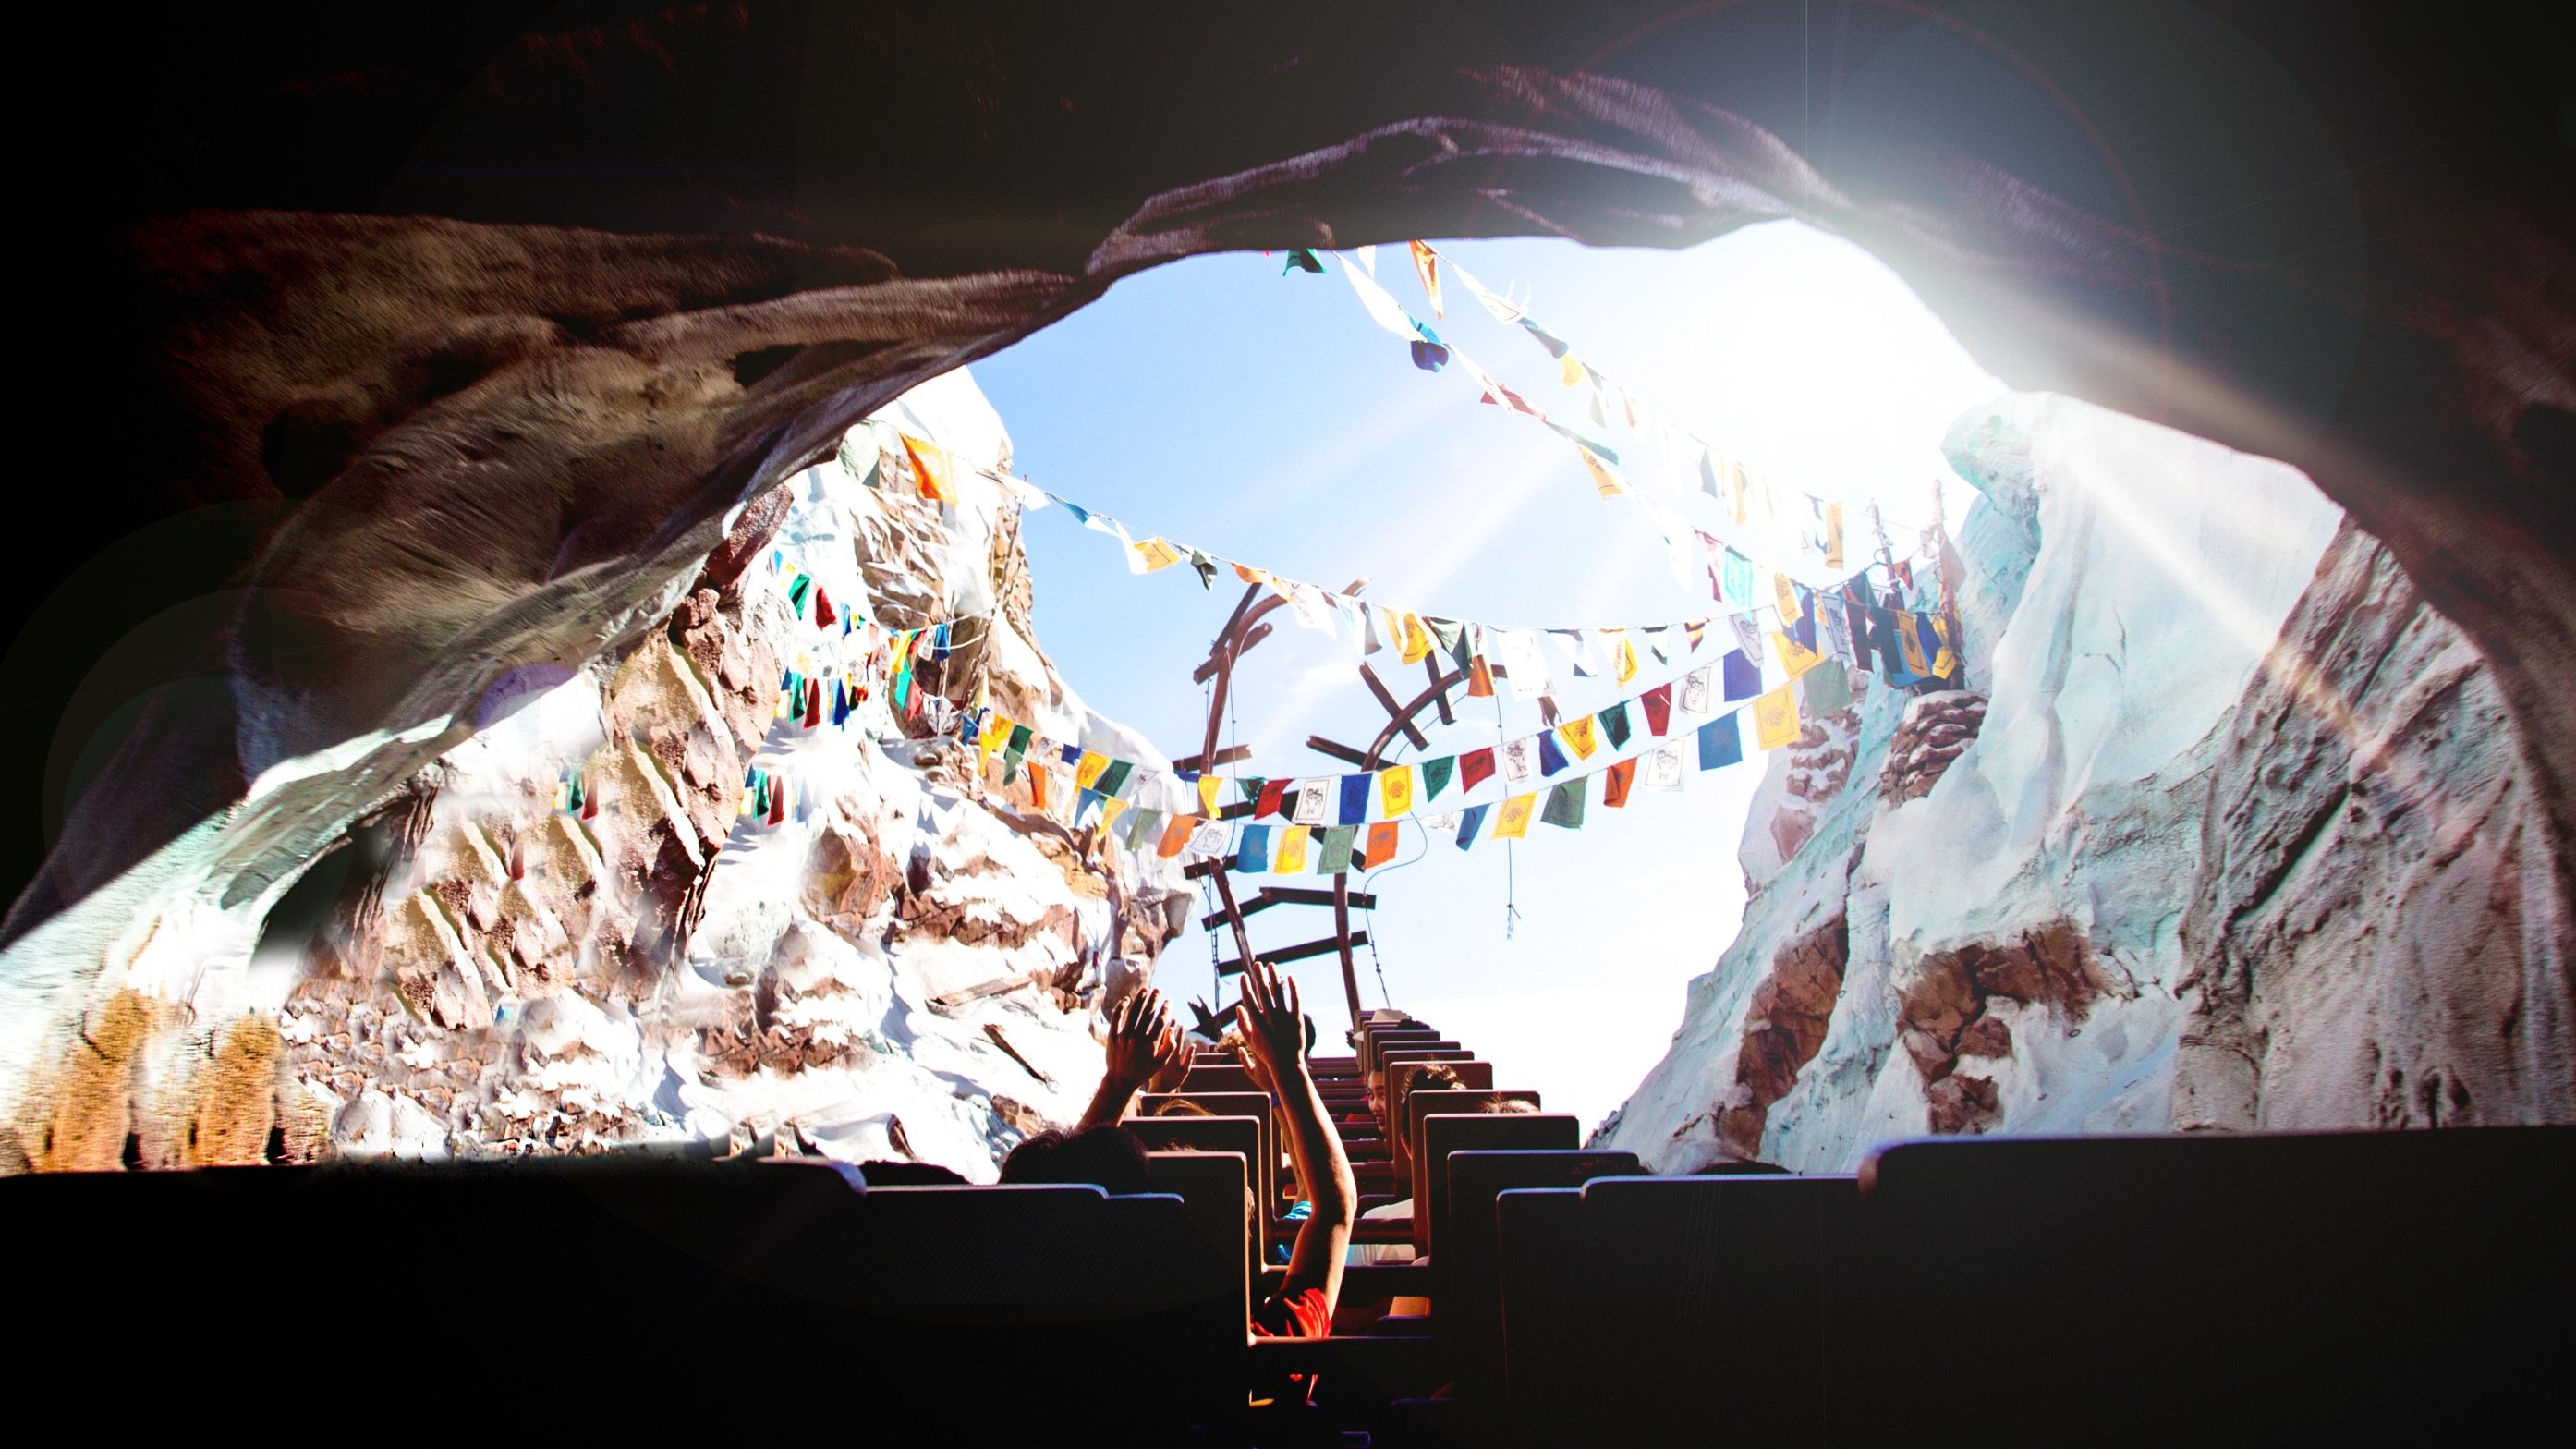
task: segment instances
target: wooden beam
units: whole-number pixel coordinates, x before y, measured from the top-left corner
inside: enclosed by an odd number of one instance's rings
[[[1276,965],[1336,954],[1343,950],[1344,938],[1329,938],[1283,949],[1250,953],[1253,957]],[[1239,959],[1220,963],[1218,975],[1239,974],[1244,968],[1243,961]],[[1348,938],[1348,945],[1353,948],[1367,944],[1367,932],[1359,932]]]
[[[1262,894],[1282,903],[1321,906],[1334,905],[1340,892],[1311,888],[1270,887]],[[1350,908],[1364,910],[1374,909],[1376,902],[1373,893],[1350,893],[1347,897]]]
[[[1249,758],[1252,753],[1251,747],[1237,745],[1217,751],[1212,764],[1200,755],[1187,756],[1171,761],[1173,770],[1200,773]]]
[[[1369,767],[1369,760],[1364,752],[1317,735],[1310,735],[1306,743],[1308,748],[1363,768]]]
[[[1418,749],[1428,749],[1427,739],[1411,721],[1407,710],[1399,703],[1373,670],[1365,661],[1357,666],[1364,682],[1390,717]]]

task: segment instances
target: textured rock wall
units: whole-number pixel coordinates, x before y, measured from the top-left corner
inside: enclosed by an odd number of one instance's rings
[[[925,501],[873,426],[861,427],[850,453],[882,463],[873,489],[836,461],[808,471],[743,515],[663,626],[618,660],[522,675],[490,701],[490,718],[323,859],[363,868],[311,872],[298,900],[234,910],[184,980],[130,985],[111,998],[77,1048],[45,1065],[12,1126],[13,1158],[44,1168],[296,1160],[335,1152],[510,1153],[576,1150],[647,1139],[757,1136],[844,1157],[920,1156],[986,1178],[1001,1147],[1078,1109],[1098,1069],[1091,1024],[1109,986],[1139,980],[1189,901],[1172,864],[1140,860],[1021,808],[1026,794],[989,788],[970,751],[937,732],[946,702],[907,723],[877,690],[846,727],[808,729],[776,708],[781,676],[843,642],[787,601],[772,551],[817,575],[824,591],[896,628],[958,619],[951,656],[920,671],[924,688],[965,703],[979,684],[1055,734],[1154,761],[1148,746],[1087,713],[1026,632],[1029,587],[1010,494],[971,476],[955,506]],[[1007,466],[1008,438],[962,372],[909,394],[886,418],[983,466]],[[743,815],[744,777],[753,763],[799,782],[798,807],[777,826]],[[576,771],[597,807],[557,809],[558,781]]]
[[[1737,939],[1691,991],[1673,1047],[1596,1138],[1682,1172],[1722,1157],[1757,1156],[1816,1171],[1849,1167],[1872,1142],[1926,1133],[2420,1126],[2576,1119],[2565,895],[2534,814],[2515,728],[2464,638],[2423,603],[2384,549],[2320,501],[2294,471],[2063,400],[2013,395],[1953,426],[1951,460],[1985,495],[1962,528],[1960,604],[1969,643],[1968,690],[1907,695],[1871,688],[1858,705],[1846,767],[1820,776],[1806,741],[1772,759],[1741,849],[1752,898]]]

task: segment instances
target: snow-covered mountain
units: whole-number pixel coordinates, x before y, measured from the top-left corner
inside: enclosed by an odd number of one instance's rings
[[[1144,739],[1088,710],[1037,645],[1014,499],[972,468],[1008,468],[1008,435],[962,370],[917,389],[853,433],[844,457],[805,471],[741,512],[723,546],[629,642],[576,671],[538,663],[502,673],[465,742],[399,782],[369,774],[370,740],[286,772],[332,784],[349,827],[288,880],[246,882],[223,872],[222,836],[257,824],[261,795],[179,841],[132,876],[29,934],[0,959],[0,986],[18,1011],[0,1063],[0,1169],[292,1160],[340,1152],[519,1153],[681,1138],[746,1140],[768,1132],[842,1159],[919,1157],[989,1181],[999,1151],[1044,1123],[1075,1118],[1099,1072],[1099,1011],[1141,979],[1191,903],[1175,862],[1132,854],[1004,798],[934,705],[929,719],[899,720],[880,684],[844,723],[813,726],[778,707],[787,670],[818,674],[855,642],[789,598],[790,564],[830,599],[897,629],[955,620],[948,659],[922,661],[919,678],[963,700],[981,671],[996,706],[1048,736],[1151,766],[1166,764]],[[945,446],[961,463],[948,504],[914,488],[896,430]],[[754,768],[788,786],[777,824],[744,811]],[[561,808],[573,778],[596,807]]]
[[[1957,421],[1946,443],[1953,465],[1983,492],[1960,536],[1968,688],[1920,696],[1877,687],[1772,758],[1740,851],[1752,899],[1739,935],[1690,993],[1669,1052],[1595,1138],[1682,1173],[1727,1156],[1756,1156],[1806,1170],[1848,1169],[1872,1143],[1930,1133],[2383,1127],[2576,1119],[2565,885],[2532,841],[2515,733],[2471,648],[2413,592],[2400,569],[2292,469],[2056,396],[2013,395]]]

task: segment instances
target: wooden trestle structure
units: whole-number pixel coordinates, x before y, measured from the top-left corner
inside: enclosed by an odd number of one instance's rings
[[[1334,873],[1330,890],[1268,886],[1248,901],[1238,902],[1228,876],[1229,861],[1220,857],[1189,867],[1191,877],[1211,880],[1220,906],[1201,920],[1202,929],[1213,930],[1222,922],[1231,932],[1237,955],[1217,968],[1220,977],[1240,972],[1255,955],[1244,918],[1277,905],[1330,906],[1333,913],[1330,935],[1259,955],[1277,965],[1331,954],[1338,958],[1351,1021],[1364,1017],[1356,978],[1355,951],[1369,941],[1366,932],[1352,930],[1351,912],[1375,908],[1375,896],[1351,891],[1349,869]],[[1245,655],[1274,632],[1267,616],[1286,606],[1285,598],[1257,583],[1249,586],[1192,675],[1193,682],[1211,687],[1201,753],[1174,761],[1175,769],[1211,771],[1249,756],[1249,747],[1218,748],[1235,669]],[[1316,734],[1305,741],[1309,748],[1357,770],[1375,772],[1399,737],[1424,750],[1429,744],[1417,721],[1429,710],[1445,725],[1456,722],[1449,692],[1467,680],[1466,670],[1447,667],[1437,646],[1422,658],[1426,684],[1410,700],[1401,700],[1365,658],[1356,666],[1363,682],[1388,716],[1385,724],[1366,748],[1356,748]],[[1219,818],[1236,819],[1252,813],[1253,801],[1235,801],[1222,806]],[[1364,579],[1348,586],[1342,594],[1356,597],[1365,587]]]

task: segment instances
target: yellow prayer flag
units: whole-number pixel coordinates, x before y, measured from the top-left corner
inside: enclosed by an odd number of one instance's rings
[[[1740,525],[1748,522],[1747,487],[1742,464],[1731,457],[1724,461],[1726,497],[1731,520]]]
[[[1104,798],[1097,829],[1104,838],[1109,834],[1112,826],[1120,814],[1129,807],[1128,802],[1113,796]]]
[[[1757,748],[1767,750],[1782,747],[1794,741],[1800,731],[1794,690],[1787,684],[1758,696],[1754,703]]]
[[[1566,721],[1558,727],[1558,734],[1578,759],[1588,759],[1597,747],[1595,720],[1590,714]]]
[[[1594,482],[1599,496],[1605,499],[1625,495],[1631,491],[1624,481],[1588,448],[1577,448]]]
[[[1778,610],[1784,627],[1796,624],[1804,612],[1798,598],[1795,584],[1787,575],[1774,572],[1772,578]]]
[[[1839,571],[1844,565],[1843,542],[1843,509],[1840,503],[1827,503],[1824,509],[1824,541],[1825,565],[1828,570]]]
[[[1576,386],[1582,382],[1584,375],[1584,367],[1570,351],[1561,358],[1561,376],[1565,386]]]
[[[1638,675],[1640,667],[1632,641],[1625,631],[1617,631],[1617,642],[1614,654],[1617,682],[1624,687]]]
[[[1770,633],[1778,656],[1791,679],[1796,679],[1822,661],[1822,653],[1804,648],[1792,635],[1776,630]]]
[[[1497,813],[1494,837],[1498,839],[1526,838],[1538,796],[1534,793],[1509,797],[1501,803]]]
[[[1414,771],[1412,765],[1398,765],[1379,770],[1378,778],[1383,816],[1390,819],[1407,814],[1412,810],[1414,791]]]
[[[992,754],[1008,736],[1014,726],[1012,722],[995,711],[988,715],[979,739],[979,769],[988,763]]]
[[[1101,775],[1107,768],[1110,761],[1106,756],[1090,751],[1083,751],[1076,765],[1076,783],[1083,789],[1093,788]]]
[[[1410,254],[1437,321],[1443,317],[1441,291],[1437,254],[1424,242],[1416,240],[1409,243]]]
[[[1284,874],[1300,873],[1304,870],[1308,832],[1305,827],[1291,826],[1285,828],[1280,834],[1273,865],[1273,873]]]
[[[1431,637],[1418,616],[1408,612],[1400,616],[1399,652],[1401,661],[1406,664],[1418,663],[1429,651],[1432,645]]]
[[[1947,676],[1955,670],[1957,661],[1952,645],[1948,623],[1945,618],[1937,615],[1931,618],[1931,623],[1939,643],[1937,654],[1933,662],[1932,673],[1937,676]]]
[[[1907,671],[1918,676],[1928,676],[1933,674],[1923,651],[1917,630],[1917,618],[1908,612],[1896,615],[1898,644]]]
[[[1222,777],[1211,773],[1202,775],[1197,782],[1197,791],[1204,817],[1214,819],[1219,812],[1218,795],[1223,782]]]
[[[1240,580],[1248,584],[1259,584],[1268,582],[1270,578],[1268,571],[1236,562],[1233,566]]]
[[[1184,555],[1179,549],[1161,537],[1155,537],[1131,544],[1143,573],[1155,572],[1179,562]]]

